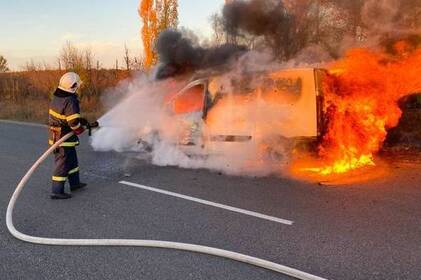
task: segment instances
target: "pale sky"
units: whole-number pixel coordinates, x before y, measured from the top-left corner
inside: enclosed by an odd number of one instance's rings
[[[122,64],[124,44],[126,43],[132,54],[139,54],[141,50],[141,43],[139,33],[141,24],[137,11],[139,0],[75,0],[71,1],[55,0],[0,0],[0,55],[5,56],[9,63],[9,67],[19,71],[24,64],[32,59],[36,62],[54,64],[62,46],[68,40],[80,47],[90,47],[98,60],[106,67],[113,65],[118,58]],[[209,36],[211,30],[209,20],[210,16],[221,9],[225,0],[179,0],[179,17],[180,25],[191,29],[203,37]]]

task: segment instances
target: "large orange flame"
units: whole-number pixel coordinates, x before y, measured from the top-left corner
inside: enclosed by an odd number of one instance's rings
[[[331,71],[331,76],[327,77],[324,85],[327,122],[327,129],[320,147],[319,153],[323,160],[323,165],[304,169],[307,171],[312,171],[322,175],[344,173],[368,165],[374,165],[373,155],[380,149],[386,137],[388,128],[395,127],[398,123],[402,113],[398,105],[398,100],[407,95],[421,91],[421,49],[417,49],[402,41],[395,44],[394,48],[395,54],[391,55],[366,49],[351,49],[344,58],[333,65]]]

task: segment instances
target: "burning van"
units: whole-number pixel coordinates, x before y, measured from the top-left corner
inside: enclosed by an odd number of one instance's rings
[[[188,154],[216,154],[233,145],[243,145],[246,150],[252,146],[264,149],[269,146],[271,150],[276,150],[276,143],[282,143],[291,139],[304,139],[317,140],[323,133],[323,98],[322,81],[327,72],[323,69],[307,68],[305,69],[292,69],[268,72],[247,73],[227,75],[216,75],[198,79],[191,82],[178,92],[167,96],[165,102],[166,109],[172,117],[174,121],[172,125],[176,131],[179,147]],[[270,151],[276,154],[283,151]]]

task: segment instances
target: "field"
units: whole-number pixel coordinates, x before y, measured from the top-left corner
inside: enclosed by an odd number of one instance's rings
[[[64,71],[54,70],[46,70],[42,71],[32,71],[5,73],[0,73],[0,119],[6,119],[33,122],[42,123],[46,123],[48,118],[48,105],[50,98],[57,86],[59,80]],[[86,70],[81,73],[83,83],[80,94],[81,105],[84,116],[91,120],[96,119],[102,114],[104,110],[102,105],[101,98],[105,91],[115,86],[121,81],[130,77],[130,72],[123,70]]]

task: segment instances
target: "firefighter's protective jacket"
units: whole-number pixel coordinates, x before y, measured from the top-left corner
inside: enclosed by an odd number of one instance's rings
[[[60,89],[57,89],[54,94],[50,104],[49,111],[49,144],[52,145],[65,135],[73,130],[77,130],[81,127],[80,118],[80,110],[79,101],[77,95],[73,93],[70,93]],[[59,146],[66,147],[74,147],[79,145],[79,141],[78,136],[74,135],[67,140],[67,141]]]

